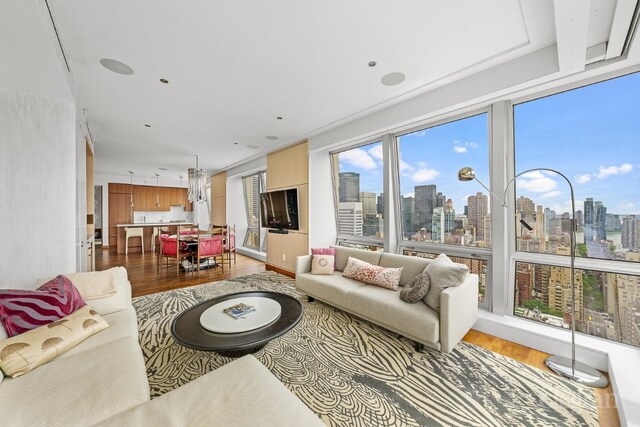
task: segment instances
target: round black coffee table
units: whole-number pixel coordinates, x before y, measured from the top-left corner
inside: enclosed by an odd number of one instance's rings
[[[303,313],[302,304],[296,299],[286,294],[264,291],[250,291],[225,295],[206,301],[188,309],[180,314],[172,323],[171,331],[174,338],[181,345],[198,350],[213,351],[233,356],[238,356],[256,351],[263,347],[271,340],[284,334],[293,328],[301,320]],[[259,297],[272,299],[280,305],[281,309],[280,316],[274,321],[262,327],[244,332],[232,333],[218,333],[207,330],[200,324],[200,317],[207,309],[219,303],[242,297]]]

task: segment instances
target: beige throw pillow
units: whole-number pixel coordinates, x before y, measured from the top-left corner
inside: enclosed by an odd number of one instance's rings
[[[397,290],[403,268],[387,268],[370,264],[353,257],[349,257],[345,268],[343,272],[343,277],[351,278],[365,283],[393,290]]]
[[[85,301],[113,296],[116,292],[116,281],[122,280],[127,281],[127,270],[123,267],[114,267],[107,270],[91,272],[71,273],[65,275],[74,285],[78,290]],[[36,283],[38,287],[51,279],[38,279]]]
[[[92,335],[110,326],[104,319],[88,306],[84,306],[68,316],[48,324],[13,337],[0,341],[0,368],[9,377],[16,378],[29,372],[37,367],[50,361],[77,345]]]
[[[423,300],[426,304],[435,310],[440,312],[440,296],[443,290],[449,287],[458,286],[463,283],[468,273],[468,267],[462,264],[454,263],[444,252],[435,259],[425,268],[425,272],[429,275],[431,284],[429,289]]]
[[[335,257],[332,255],[313,255],[311,273],[315,275],[332,275],[334,271],[334,261]]]

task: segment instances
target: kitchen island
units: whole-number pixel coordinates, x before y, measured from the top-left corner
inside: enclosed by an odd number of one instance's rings
[[[197,226],[197,224],[191,222],[175,221],[166,221],[164,222],[144,222],[138,223],[116,224],[117,230],[116,252],[119,254],[125,254],[125,227],[143,227],[143,231],[145,247],[145,251],[150,251],[153,231],[153,227],[167,227],[169,230],[169,234],[178,234],[178,228]],[[142,250],[140,243],[140,239],[132,238],[129,244],[129,253],[134,252],[141,252]],[[155,249],[159,249],[157,245]]]

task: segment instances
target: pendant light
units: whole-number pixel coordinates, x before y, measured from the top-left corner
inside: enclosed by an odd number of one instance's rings
[[[156,200],[155,207],[158,208],[160,207],[159,198],[159,176],[161,176],[157,173],[155,173],[156,179]]]
[[[130,208],[133,208],[134,206],[133,193],[133,178],[134,172],[130,170],[129,169],[130,179]]]
[[[183,201],[183,194],[181,190],[180,193],[180,206],[185,207],[185,205]],[[179,175],[180,183],[180,187],[182,190],[183,181],[182,183],[183,177],[182,175]]]

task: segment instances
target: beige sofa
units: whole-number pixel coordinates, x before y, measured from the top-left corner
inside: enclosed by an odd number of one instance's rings
[[[478,275],[468,274],[465,281],[459,286],[445,289],[441,295],[441,309],[440,314],[421,301],[414,304],[404,303],[399,297],[400,292],[366,284],[341,276],[349,257],[354,257],[372,264],[387,267],[403,267],[399,286],[404,286],[424,270],[431,261],[427,259],[387,253],[375,252],[343,247],[336,247],[336,271],[331,275],[311,275],[311,255],[297,257],[295,286],[300,291],[309,296],[311,301],[315,298],[402,335],[413,340],[418,351],[422,350],[424,345],[449,353],[475,323],[477,319],[478,291]]]
[[[0,378],[0,425],[13,426],[87,426],[99,424],[125,426],[145,425],[152,426],[211,425],[323,425],[317,416],[271,374],[263,365],[250,355],[234,361],[154,400],[150,400],[149,389],[143,357],[139,346],[136,313],[131,303],[131,287],[124,268],[112,271],[116,292],[108,297],[86,300],[87,304],[100,314],[111,326],[48,363],[18,378]],[[0,340],[7,337],[0,323]]]

